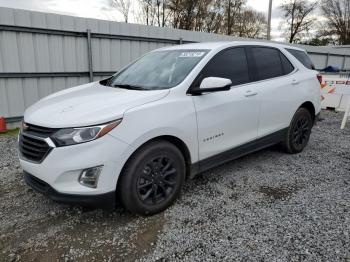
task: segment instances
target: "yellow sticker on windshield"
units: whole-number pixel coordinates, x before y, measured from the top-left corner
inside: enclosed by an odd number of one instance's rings
[[[204,52],[182,52],[179,57],[186,57],[188,58],[201,57],[206,53]]]

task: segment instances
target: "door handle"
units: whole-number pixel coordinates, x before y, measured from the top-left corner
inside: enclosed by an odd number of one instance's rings
[[[249,97],[257,95],[257,92],[254,92],[250,90],[245,93],[245,97]]]
[[[300,83],[299,82],[297,79],[293,79],[292,81],[292,85],[296,85]]]

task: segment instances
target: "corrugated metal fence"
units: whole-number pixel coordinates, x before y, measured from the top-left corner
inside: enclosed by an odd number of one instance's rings
[[[25,109],[41,98],[59,90],[91,81],[95,81],[112,74],[122,67],[148,51],[165,46],[193,42],[221,40],[242,40],[239,38],[206,33],[122,23],[29,11],[5,8],[0,8],[0,116],[5,116],[10,121],[15,121],[22,116]],[[317,68],[322,68],[328,65],[335,65],[343,69],[350,69],[350,51],[331,48],[303,46],[309,53]]]

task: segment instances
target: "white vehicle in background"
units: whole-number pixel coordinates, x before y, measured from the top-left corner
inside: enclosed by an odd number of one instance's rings
[[[108,79],[68,89],[46,97],[26,110],[23,125],[19,137],[19,151],[20,163],[25,173],[25,180],[30,186],[54,200],[74,204],[98,207],[114,207],[117,194],[124,207],[134,213],[147,215],[159,212],[170,206],[178,196],[186,179],[206,170],[251,152],[279,143],[290,153],[300,153],[307,144],[315,118],[320,111],[320,83],[309,59],[302,49],[276,44],[238,41],[232,42],[201,43],[167,47],[150,52]]]

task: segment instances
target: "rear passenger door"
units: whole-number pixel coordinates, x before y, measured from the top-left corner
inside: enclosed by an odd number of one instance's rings
[[[202,160],[243,144],[256,138],[257,134],[259,107],[259,99],[257,93],[250,87],[250,77],[246,52],[244,47],[237,47],[228,49],[222,51],[212,58],[205,67],[194,82],[191,88],[198,88],[202,80],[207,77],[219,77],[231,79],[232,83],[232,87],[229,91],[217,92],[204,94],[192,97],[196,109],[198,130],[199,156],[200,160]]]
[[[282,52],[276,48],[261,46],[253,46],[248,48],[249,60],[252,64],[254,69],[254,78],[257,92],[258,92],[261,103],[258,130],[258,137],[262,137],[273,133],[289,126],[290,121],[296,109],[296,105],[300,99],[300,93],[296,87],[299,83],[294,67]]]

